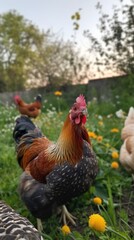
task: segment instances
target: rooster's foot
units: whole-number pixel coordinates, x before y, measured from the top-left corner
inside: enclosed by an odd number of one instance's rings
[[[71,222],[72,225],[76,226],[76,222],[75,221],[77,218],[70,213],[69,212],[64,204],[62,207],[62,216],[61,217],[63,220],[64,225],[67,225],[67,218],[69,222]]]

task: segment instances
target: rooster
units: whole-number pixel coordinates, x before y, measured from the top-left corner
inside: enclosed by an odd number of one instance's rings
[[[98,164],[89,139],[88,133],[85,127],[87,110],[84,96],[80,95],[76,100],[69,112],[65,121],[57,142],[55,143],[49,140],[49,139],[42,135],[41,131],[33,124],[31,120],[25,116],[22,116],[16,119],[16,124],[14,129],[13,136],[16,142],[17,157],[19,165],[22,167],[23,171],[20,182],[20,194],[27,207],[34,216],[38,218],[43,219],[50,216],[54,213],[58,206],[62,206],[63,220],[65,225],[67,217],[73,225],[75,222],[72,216],[68,211],[65,204],[73,198],[78,196],[87,191],[98,173]]]
[[[128,172],[132,173],[133,180],[134,178],[134,108],[132,107],[130,107],[128,115],[125,121],[124,128],[122,129],[121,136],[122,140],[124,141],[122,147],[121,145],[120,154],[120,158],[119,158],[121,163]]]
[[[1,240],[7,239],[26,239],[39,240],[43,240],[43,239],[40,234],[37,230],[28,219],[25,218],[20,215],[13,209],[4,202],[2,201],[0,201],[0,236]]]
[[[15,103],[20,113],[29,117],[36,118],[40,113],[42,105],[42,99],[41,95],[37,95],[37,96],[34,102],[32,103],[25,103],[19,95],[16,95],[14,98]]]

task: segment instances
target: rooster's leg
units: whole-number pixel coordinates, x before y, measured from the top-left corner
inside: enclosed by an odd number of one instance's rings
[[[43,226],[41,221],[38,217],[37,219],[37,228],[40,233],[42,233],[43,229]]]
[[[67,224],[67,218],[71,223],[72,225],[76,226],[76,222],[74,220],[78,218],[74,217],[71,213],[70,214],[66,207],[64,204],[62,207],[62,216],[63,222],[66,226]]]

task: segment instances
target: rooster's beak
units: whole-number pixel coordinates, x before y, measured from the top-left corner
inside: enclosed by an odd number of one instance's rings
[[[87,115],[88,111],[87,113],[87,109],[83,109],[82,111],[83,115]]]

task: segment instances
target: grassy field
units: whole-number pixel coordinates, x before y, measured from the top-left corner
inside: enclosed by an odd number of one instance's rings
[[[114,112],[111,113],[107,111],[103,111],[103,115],[102,115],[98,114],[98,106],[96,102],[93,102],[88,108],[88,117],[86,125],[90,135],[92,144],[99,163],[99,173],[93,185],[88,192],[68,203],[68,208],[77,218],[77,226],[75,227],[69,225],[71,233],[67,235],[64,235],[61,229],[63,224],[59,222],[59,216],[53,216],[45,222],[43,224],[43,233],[44,239],[60,240],[64,239],[89,240],[99,239],[106,240],[118,240],[123,239],[130,240],[134,239],[134,225],[133,223],[134,219],[129,215],[129,211],[134,208],[133,204],[134,202],[134,192],[132,192],[132,179],[131,175],[127,173],[119,163],[119,152],[122,141],[121,143],[120,133],[124,123],[124,119],[117,117]],[[18,113],[14,105],[12,106],[1,106],[0,109],[0,177],[0,198],[14,208],[17,212],[26,217],[36,226],[36,220],[29,212],[24,205],[19,197],[18,190],[19,177],[22,171],[18,165],[16,160],[15,145],[12,136],[15,120]],[[52,140],[56,140],[68,111],[61,112],[59,107],[58,111],[52,106],[50,106],[46,109],[44,109],[40,116],[34,121],[42,130],[46,136]],[[88,224],[89,216],[95,213],[100,214],[105,220],[106,224],[106,228],[104,232],[93,230]],[[102,202],[95,203],[94,197],[98,197]]]

